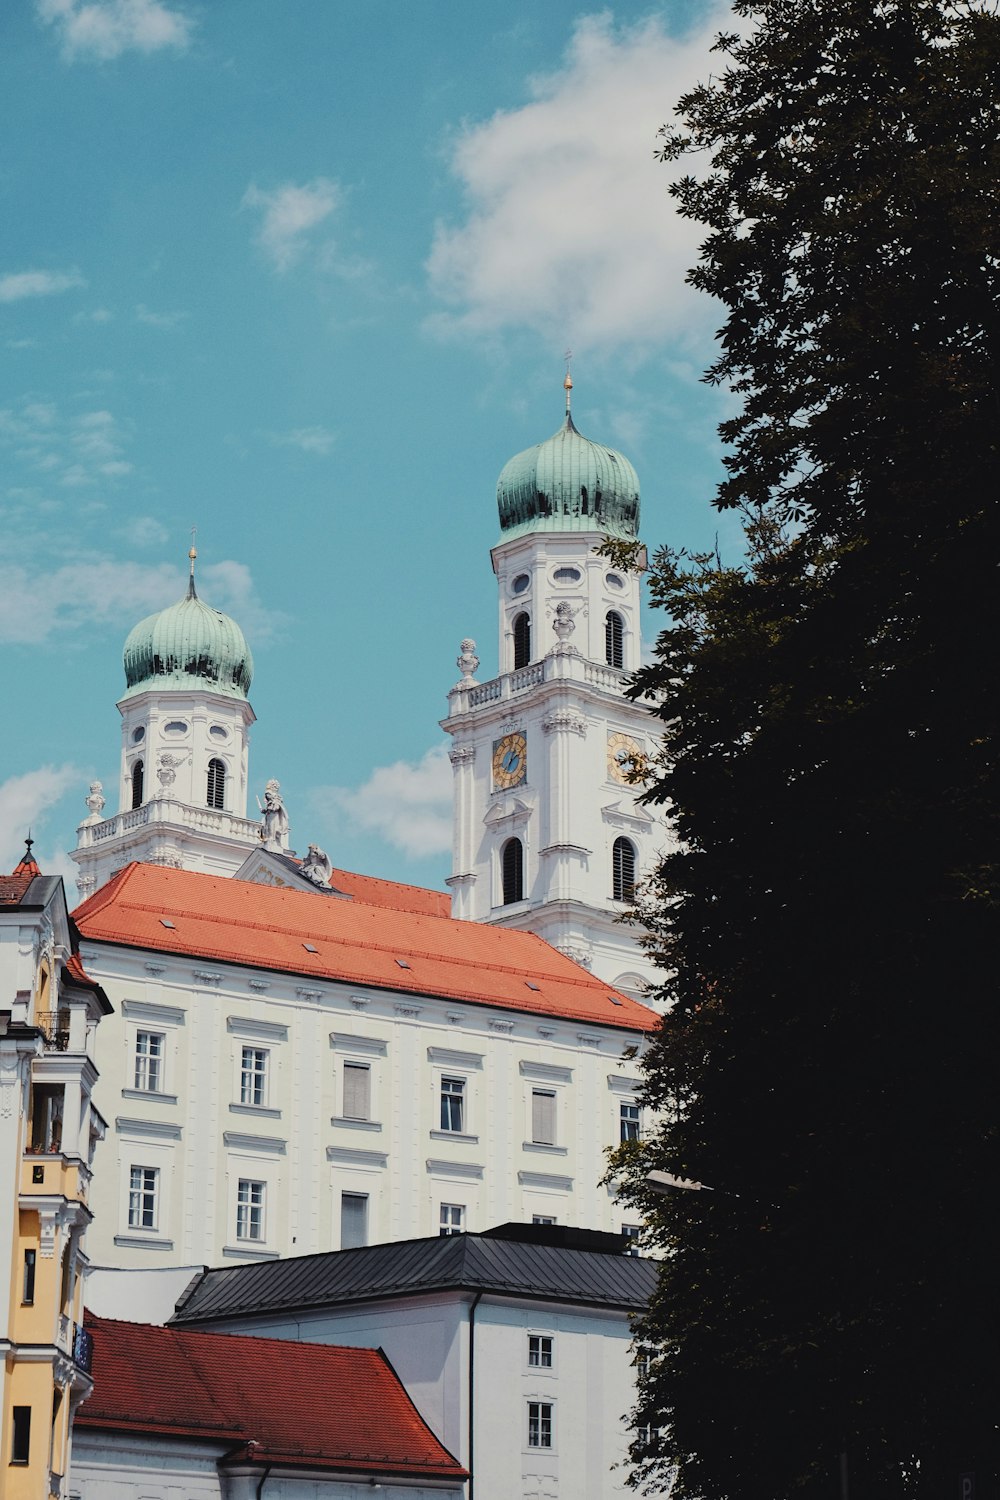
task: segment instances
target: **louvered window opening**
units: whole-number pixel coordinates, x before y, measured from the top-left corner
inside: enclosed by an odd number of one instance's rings
[[[622,616],[616,611],[609,611],[606,616],[606,660],[609,665],[620,670],[623,669],[623,648],[624,626]]]
[[[531,664],[531,632],[530,617],[525,611],[517,615],[513,623],[514,663],[514,671]]]
[[[343,1116],[347,1119],[366,1120],[370,1119],[370,1069],[368,1065],[356,1063],[345,1063],[343,1073]]]
[[[364,1247],[368,1240],[368,1194],[341,1193],[341,1250]]]
[[[220,759],[214,758],[208,763],[207,776],[207,807],[220,810],[224,808],[225,786],[226,773],[224,764]]]
[[[144,785],[144,762],[140,759],[133,764],[131,783],[132,801],[132,809],[138,808],[143,803]]]
[[[556,1113],[556,1097],[554,1091],[534,1090],[532,1094],[532,1140],[533,1144],[555,1145]]]
[[[520,902],[523,898],[523,848],[520,840],[516,838],[506,840],[501,852],[502,895],[504,905]]]
[[[624,838],[620,838],[615,841],[613,848],[613,899],[620,901],[630,901],[634,898],[635,888],[635,850],[630,841]]]

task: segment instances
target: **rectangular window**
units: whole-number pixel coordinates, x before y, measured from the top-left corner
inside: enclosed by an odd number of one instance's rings
[[[157,1208],[159,1169],[139,1166],[133,1166],[130,1170],[130,1183],[128,1217],[129,1228],[152,1229],[157,1228]]]
[[[555,1216],[533,1214],[531,1222],[534,1224],[547,1225],[555,1224],[557,1221]]]
[[[631,1256],[640,1256],[640,1244],[641,1226],[625,1224],[622,1228],[622,1234],[626,1244],[625,1253]]]
[[[554,1145],[556,1140],[556,1096],[553,1091],[536,1090],[532,1091],[532,1143]]]
[[[640,1132],[640,1116],[638,1103],[630,1102],[620,1102],[620,1142],[638,1140]]]
[[[342,1113],[345,1119],[370,1120],[371,1092],[371,1070],[368,1064],[345,1062],[343,1070],[343,1106]]]
[[[164,1036],[157,1032],[139,1031],[136,1035],[134,1076],[134,1086],[136,1090],[157,1092],[161,1090],[162,1067]]]
[[[12,1437],[10,1463],[26,1465],[29,1463],[30,1445],[31,1407],[15,1405],[12,1409]]]
[[[34,1300],[36,1266],[36,1257],[37,1253],[35,1249],[25,1249],[24,1256],[22,1302],[28,1305],[33,1304]]]
[[[242,1049],[241,1064],[240,1103],[244,1105],[263,1107],[267,1102],[267,1075],[268,1051],[264,1049],[245,1045]]]
[[[240,1179],[238,1183],[237,1210],[237,1240],[262,1241],[265,1237],[265,1183],[253,1180]]]
[[[464,1128],[464,1098],[465,1082],[461,1079],[443,1076],[441,1084],[441,1130],[462,1133]]]
[[[530,1401],[528,1405],[528,1446],[534,1448],[552,1448],[552,1403]]]
[[[368,1241],[368,1195],[353,1193],[341,1193],[341,1249],[364,1247]]]
[[[439,1230],[439,1237],[448,1237],[462,1233],[464,1229],[464,1206],[452,1204],[442,1203],[440,1207]]]
[[[541,1368],[551,1368],[553,1363],[553,1341],[552,1336],[528,1335],[528,1362],[529,1366]]]

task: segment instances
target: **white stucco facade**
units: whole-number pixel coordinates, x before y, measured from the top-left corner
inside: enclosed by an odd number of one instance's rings
[[[629,1219],[604,1185],[605,1151],[633,1127],[639,1083],[635,1060],[622,1061],[625,1048],[645,1046],[642,1032],[255,969],[84,940],[84,961],[116,1007],[102,1027],[97,1101],[110,1126],[95,1163],[91,1257],[95,1264],[129,1266],[208,1264],[337,1249],[359,1237],[367,1243],[436,1234],[442,1225],[478,1230],[509,1220],[555,1219],[559,1223],[618,1231]]]

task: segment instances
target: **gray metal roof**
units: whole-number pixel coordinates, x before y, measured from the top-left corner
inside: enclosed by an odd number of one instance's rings
[[[391,1298],[447,1290],[476,1292],[633,1311],[642,1310],[654,1289],[658,1263],[638,1257],[572,1249],[550,1244],[526,1243],[471,1234],[447,1237],[427,1238],[315,1255],[205,1270],[179,1301],[171,1324],[202,1324],[218,1320]]]

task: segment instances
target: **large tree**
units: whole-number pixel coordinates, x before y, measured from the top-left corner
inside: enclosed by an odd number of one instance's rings
[[[1000,929],[997,646],[1000,639],[1000,149],[1000,20],[992,6],[921,0],[740,0],[739,34],[719,38],[715,76],[681,100],[661,153],[671,163],[694,152],[694,172],[672,187],[681,212],[709,227],[692,282],[725,305],[719,357],[707,377],[736,391],[740,412],[721,429],[729,451],[716,505],[741,509],[749,541],[745,560],[658,554],[652,587],[671,620],[635,687],[664,719],[665,747],[646,795],[670,810],[682,842],[664,862],[644,901],[671,1008],[648,1057],[646,1090],[666,1122],[645,1147],[624,1147],[616,1167],[666,1253],[660,1290],[639,1331],[652,1356],[639,1416],[660,1434],[636,1439],[639,1482],[654,1482],[678,1465],[677,1493],[713,1500],[780,1500],[792,1496],[960,1500],[959,1475],[976,1472],[977,1500],[995,1500],[1000,1399],[997,1056]],[[650,1197],[642,1177],[654,1165],[735,1192]]]

